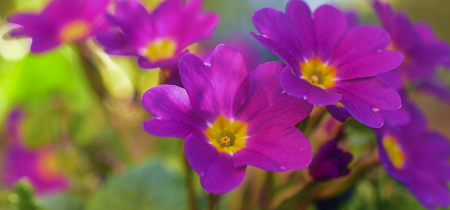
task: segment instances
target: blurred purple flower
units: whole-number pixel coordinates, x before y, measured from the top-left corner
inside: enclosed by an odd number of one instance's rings
[[[335,139],[330,141],[323,145],[314,157],[309,167],[309,171],[314,180],[319,181],[325,181],[331,179],[336,178],[347,175],[351,171],[347,168],[352,159],[352,155],[337,148],[338,141]]]
[[[32,41],[31,50],[34,53],[41,53],[55,48],[64,43],[83,41],[89,37],[107,29],[108,25],[104,17],[104,13],[112,0],[52,0],[41,13],[17,13],[8,17],[8,22],[19,25],[19,27],[12,30],[9,34],[14,37],[31,37]]]
[[[200,57],[193,54],[185,54],[180,63],[180,75],[185,89],[171,85],[160,85],[149,90],[142,96],[142,103],[145,109],[155,117],[143,123],[144,130],[153,135],[164,137],[175,137],[185,139],[184,148],[189,164],[199,174],[203,188],[209,192],[217,194],[225,193],[237,187],[243,180],[245,173],[246,166],[251,165],[269,171],[286,171],[305,168],[309,165],[312,157],[311,145],[303,133],[293,126],[306,117],[312,110],[312,105],[301,99],[293,98],[283,92],[278,80],[279,75],[286,65],[278,62],[270,62],[262,64],[248,74],[243,58],[236,50],[227,45],[218,45],[213,53],[209,65]]]
[[[286,92],[294,97],[306,99],[310,103],[316,105],[331,105],[341,102],[352,116],[365,125],[378,128],[384,124],[383,119],[377,112],[381,110],[395,110],[401,107],[401,100],[397,92],[391,87],[376,77],[378,74],[395,69],[402,63],[403,57],[401,53],[385,49],[391,41],[388,33],[382,29],[374,26],[357,26],[349,28],[348,19],[342,12],[331,6],[327,5],[321,6],[312,14],[308,6],[303,1],[291,0],[286,7],[286,14],[271,8],[264,8],[254,13],[253,20],[255,26],[262,35],[251,33],[257,40],[287,63],[291,67],[282,72],[280,79],[281,84]]]
[[[439,99],[450,103],[450,87],[438,81],[435,74],[439,66],[450,67],[450,45],[437,37],[430,26],[424,22],[413,24],[403,12],[394,12],[388,3],[383,3],[377,0],[373,0],[373,5],[381,20],[383,27],[391,34],[392,41],[388,48],[397,50],[401,52],[405,55],[405,59],[403,63],[397,70],[379,75],[379,77],[393,86],[399,88],[403,87],[403,83],[410,84],[417,86],[419,90],[425,91],[433,95]]]
[[[130,56],[137,57],[139,66],[143,68],[154,68],[163,67],[177,62],[183,54],[187,52],[186,47],[199,41],[203,40],[212,36],[213,32],[219,21],[219,15],[209,12],[201,12],[202,4],[202,0],[192,0],[187,3],[181,0],[167,0],[163,2],[153,11],[150,14],[139,1],[132,0],[126,1],[118,1],[114,15],[108,13],[107,17],[111,24],[117,26],[121,30],[114,30],[97,35],[98,42],[105,47],[105,51],[109,54],[113,55]]]
[[[375,130],[379,147],[379,155],[381,163],[390,176],[404,184],[405,187],[409,189],[422,205],[429,209],[434,209],[438,206],[446,207],[450,205],[450,192],[447,186],[450,181],[450,143],[448,139],[442,135],[436,132],[428,131],[426,119],[419,109],[411,102],[404,100],[404,105],[410,113],[411,118],[410,122],[404,125],[397,126],[387,124],[382,128]]]
[[[14,109],[9,115],[6,123],[8,132],[8,136],[10,140],[10,144],[6,150],[3,168],[2,181],[7,187],[13,187],[15,183],[23,178],[27,178],[35,189],[37,194],[47,194],[65,191],[68,187],[68,182],[57,166],[55,152],[51,147],[46,147],[36,150],[29,149],[24,146],[21,139],[21,133],[19,131],[23,113],[18,109]]]

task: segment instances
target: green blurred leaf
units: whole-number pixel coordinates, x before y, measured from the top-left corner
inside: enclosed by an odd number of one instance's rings
[[[14,189],[14,193],[10,195],[10,200],[16,210],[43,210],[43,208],[37,205],[36,201],[34,197],[34,190],[27,180],[21,180],[16,184]]]
[[[155,161],[151,161],[143,165],[128,170],[124,175],[107,180],[106,186],[97,193],[89,203],[87,210],[134,210],[138,209],[140,210],[173,209],[182,210],[187,208],[187,198],[184,180],[179,174],[169,170],[159,163]]]
[[[69,195],[53,195],[55,196],[44,197],[39,200],[39,204],[47,210],[83,210],[84,208],[83,200],[77,197]]]

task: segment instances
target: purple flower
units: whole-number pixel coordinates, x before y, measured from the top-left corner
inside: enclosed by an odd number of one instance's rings
[[[450,103],[450,88],[439,81],[435,76],[437,69],[441,66],[450,67],[450,45],[437,37],[430,26],[424,22],[420,22],[413,25],[406,15],[401,12],[394,12],[388,3],[383,3],[377,0],[373,0],[373,5],[381,20],[383,27],[391,34],[392,41],[388,48],[397,50],[401,52],[405,55],[405,59],[402,65],[395,71],[381,74],[380,78],[389,83],[394,87],[401,88],[403,83],[415,85],[421,90],[431,94],[442,100]]]
[[[404,184],[420,202],[424,206],[429,209],[434,209],[438,206],[446,207],[450,205],[450,192],[447,185],[450,181],[450,143],[448,139],[442,135],[436,132],[428,131],[425,117],[415,105],[411,102],[404,100],[404,105],[410,113],[411,119],[409,123],[400,126],[386,125],[380,129],[376,129],[377,138],[379,145],[379,157],[381,163],[390,176]]]
[[[402,63],[403,57],[401,53],[385,49],[390,42],[390,36],[386,31],[374,26],[357,26],[349,28],[347,16],[332,6],[326,5],[320,7],[312,14],[308,6],[303,1],[291,0],[286,7],[286,14],[271,8],[264,8],[254,13],[253,20],[255,26],[262,35],[251,33],[257,40],[287,63],[292,68],[284,70],[280,77],[281,85],[286,92],[294,97],[306,99],[310,103],[316,105],[331,105],[341,102],[353,117],[364,124],[371,127],[382,127],[383,119],[377,112],[381,110],[394,110],[401,107],[401,101],[397,92],[387,84],[375,77],[379,74],[396,68]]]
[[[338,141],[335,139],[331,140],[321,147],[320,149],[314,157],[309,168],[311,176],[317,181],[323,181],[347,175],[351,171],[347,168],[352,159],[352,155],[337,148]]]
[[[8,136],[10,140],[10,144],[6,149],[3,168],[2,181],[7,187],[13,187],[15,183],[23,178],[27,178],[33,186],[38,194],[47,194],[65,191],[68,187],[68,182],[58,167],[55,151],[50,147],[46,147],[35,150],[28,149],[23,144],[21,140],[21,136],[19,131],[23,113],[18,109],[14,109],[9,115],[6,123],[8,132]]]
[[[64,43],[83,41],[89,37],[107,29],[108,25],[104,17],[104,13],[110,3],[110,0],[52,0],[41,13],[30,13],[32,12],[12,14],[8,19],[8,22],[19,25],[19,27],[12,30],[10,35],[14,37],[31,37],[32,41],[31,50],[34,53],[41,53],[55,48]]]
[[[278,80],[279,75],[286,65],[278,62],[270,62],[262,64],[248,74],[243,58],[236,50],[227,45],[218,45],[213,53],[209,64],[205,63],[201,57],[193,54],[185,54],[180,63],[180,71],[181,79],[185,89],[172,85],[160,85],[149,90],[142,96],[142,103],[145,109],[155,117],[143,123],[144,130],[153,135],[164,137],[175,137],[185,139],[184,148],[189,164],[200,176],[202,186],[206,191],[217,194],[225,193],[237,187],[243,180],[247,164],[269,171],[286,171],[305,168],[309,165],[312,157],[311,145],[303,133],[293,126],[306,117],[312,110],[312,105],[301,99],[294,98],[284,93]]]
[[[116,26],[121,30],[114,30],[97,35],[98,42],[105,47],[105,51],[112,55],[132,56],[137,57],[140,67],[145,68],[156,68],[166,66],[179,60],[182,55],[187,52],[186,47],[192,44],[210,37],[213,35],[213,31],[219,21],[219,15],[209,12],[200,12],[202,5],[202,0],[192,0],[187,3],[181,0],[167,0],[161,3],[155,10],[149,13],[138,1],[132,0],[126,1],[118,1],[114,15],[108,14],[107,17],[111,24]]]

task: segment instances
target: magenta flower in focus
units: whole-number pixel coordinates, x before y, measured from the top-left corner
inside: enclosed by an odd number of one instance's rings
[[[114,55],[131,56],[138,57],[139,66],[143,68],[154,68],[163,67],[171,64],[177,62],[183,54],[187,52],[186,47],[199,41],[203,40],[212,36],[213,32],[219,21],[219,15],[209,12],[201,12],[202,4],[202,0],[192,0],[186,3],[181,0],[167,0],[161,3],[155,10],[150,13],[138,1],[132,0],[126,1],[118,1],[114,15],[108,13],[107,17],[109,21],[120,29],[107,32],[98,35],[97,39],[100,44],[104,46],[105,50],[108,54]]]
[[[398,126],[387,124],[382,128],[375,130],[379,146],[379,157],[381,163],[390,176],[402,183],[409,189],[422,205],[429,209],[436,209],[437,206],[446,207],[450,206],[450,192],[447,185],[450,181],[450,144],[449,139],[439,133],[427,130],[427,123],[425,117],[417,107],[405,97],[403,105],[409,112],[411,118],[410,122],[404,125]]]
[[[389,83],[398,90],[406,84],[410,84],[416,86],[421,90],[430,93],[439,99],[450,103],[450,87],[445,85],[437,79],[435,73],[440,66],[450,67],[450,45],[436,36],[430,26],[424,22],[413,24],[403,12],[394,12],[388,3],[383,3],[377,0],[373,0],[373,5],[380,19],[383,26],[390,34],[393,39],[388,48],[393,49],[401,52],[405,55],[405,59],[403,63],[397,70],[379,75],[380,78]]]
[[[104,13],[110,3],[110,0],[52,0],[41,13],[17,13],[8,17],[8,22],[19,25],[19,27],[12,30],[9,34],[14,37],[30,37],[32,40],[31,51],[34,53],[41,53],[57,47],[63,43],[68,43],[82,41],[94,35],[107,29],[108,25],[104,17]]]
[[[172,85],[160,85],[149,90],[142,96],[142,103],[145,109],[155,117],[143,123],[143,127],[148,133],[163,137],[175,137],[185,139],[184,147],[188,162],[191,166],[200,176],[202,186],[206,191],[217,194],[225,193],[237,187],[243,180],[247,164],[269,171],[286,171],[305,168],[309,165],[312,157],[311,145],[303,133],[293,126],[306,117],[312,111],[312,105],[301,99],[293,98],[283,92],[278,80],[279,75],[286,65],[278,62],[270,62],[262,64],[248,74],[243,58],[236,50],[226,45],[218,45],[212,55],[209,64],[205,63],[201,57],[193,54],[185,54],[180,63],[180,71],[181,79],[185,89]]]
[[[10,144],[6,149],[1,178],[4,184],[9,187],[13,187],[15,183],[26,177],[34,188],[37,194],[41,195],[46,194],[61,192],[68,189],[68,182],[58,167],[55,152],[51,147],[46,147],[36,150],[32,150],[25,147],[21,141],[21,135],[19,129],[22,119],[22,112],[18,109],[14,109],[9,115],[6,123],[8,132],[8,136],[10,140]]]
[[[341,102],[351,115],[360,122],[371,127],[382,127],[383,119],[377,112],[381,110],[394,110],[401,107],[401,101],[397,92],[387,84],[374,76],[394,69],[402,63],[403,57],[401,53],[385,49],[391,41],[388,33],[382,29],[374,26],[357,26],[349,28],[348,18],[342,12],[331,6],[327,5],[321,6],[313,14],[304,1],[292,0],[286,5],[286,14],[271,8],[264,8],[254,13],[253,20],[255,26],[262,35],[251,33],[257,40],[287,63],[291,68],[282,72],[280,79],[281,85],[286,92],[294,97],[306,99],[310,103],[316,105],[332,105]]]
[[[314,157],[309,168],[310,173],[314,180],[319,181],[325,181],[331,179],[336,178],[347,175],[351,171],[347,168],[352,159],[352,155],[350,153],[340,150],[337,146],[338,141],[335,139],[329,141],[323,145]]]

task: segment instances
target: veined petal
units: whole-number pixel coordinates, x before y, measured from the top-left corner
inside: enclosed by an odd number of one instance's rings
[[[384,51],[375,52],[359,57],[355,57],[354,59],[349,61],[344,64],[337,67],[337,72],[336,77],[343,80],[353,79],[365,77],[375,76],[381,73],[393,70],[402,64],[404,56],[399,52],[387,50],[382,50]]]
[[[246,142],[246,148],[237,152],[233,156],[233,162],[235,167],[250,165],[266,170],[273,171],[286,171],[306,168],[310,163],[312,159],[312,150],[309,141],[303,133],[294,127],[281,124],[269,128],[260,130],[257,134],[252,135]]]
[[[255,70],[251,71],[248,75],[250,85],[248,94],[244,104],[241,110],[238,118],[243,120],[240,121],[245,121],[252,118],[253,116],[257,114],[270,103],[282,95],[283,90],[280,84],[279,79],[281,71],[287,66],[283,63],[277,62],[268,62],[257,66]]]
[[[314,13],[315,28],[316,40],[317,47],[316,52],[321,59],[326,61],[335,46],[341,39],[347,30],[348,26],[348,22],[346,16],[341,12],[337,9],[329,5],[325,5],[318,8]]]
[[[286,8],[286,13],[292,22],[301,41],[302,48],[304,53],[305,57],[309,58],[308,57],[312,56],[316,49],[315,30],[314,22],[312,18],[312,14],[310,9],[304,1],[292,0],[287,3]]]
[[[187,54],[182,58],[179,66],[181,79],[185,88],[189,95],[194,109],[203,114],[202,118],[212,123],[220,113],[228,117],[233,117],[244,101],[248,91],[248,79],[244,61],[241,55],[234,49],[226,45],[218,45],[212,55],[210,65],[205,63],[199,56],[192,54]]]
[[[296,31],[294,31],[292,22],[288,16],[282,12],[272,8],[264,8],[255,12],[252,19],[254,24],[256,28],[261,34],[275,42],[279,44],[284,50],[289,52],[297,58],[304,58],[303,51],[300,41],[297,35]]]
[[[358,98],[366,103],[373,109],[378,110],[398,110],[401,106],[401,99],[398,93],[391,87],[387,84],[375,77],[364,78],[351,80],[347,80],[341,81],[337,84],[337,88],[343,91],[342,95],[347,95],[350,97]]]
[[[185,138],[189,135],[196,132],[200,132],[198,130],[194,128],[190,125],[170,119],[169,120],[156,117],[146,121],[142,124],[143,129],[147,132],[153,135],[161,137]]]
[[[284,61],[287,64],[298,74],[300,74],[300,68],[298,63],[293,53],[288,51],[276,42],[270,39],[263,35],[261,35],[251,32],[250,34],[258,41],[269,50]]]
[[[370,106],[366,103],[360,99],[351,95],[352,94],[343,94],[341,102],[345,107],[348,112],[357,120],[365,125],[375,128],[379,128],[383,126],[384,122],[383,118]]]
[[[185,90],[177,86],[173,85],[160,85],[146,91],[142,97],[142,105],[148,112],[161,119],[181,123],[197,129],[202,130],[206,128],[206,122],[202,121],[191,109],[191,103],[187,94]]]
[[[337,45],[330,56],[330,64],[337,67],[343,64],[345,64],[354,60],[358,57],[361,57],[368,54],[372,54],[379,50],[386,48],[391,41],[390,36],[388,32],[378,27],[372,26],[357,26],[350,28]]]

